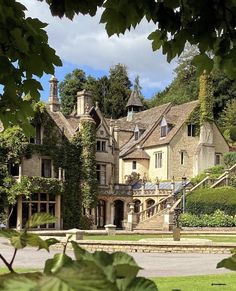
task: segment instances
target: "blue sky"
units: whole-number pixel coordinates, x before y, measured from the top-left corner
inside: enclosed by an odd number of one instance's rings
[[[51,16],[48,6],[43,2],[35,0],[19,0],[24,4],[28,10],[27,15],[31,17],[37,17],[42,21],[48,23],[47,30],[49,38],[49,43],[56,51],[61,58],[63,63],[63,67],[56,68],[56,76],[61,82],[65,75],[76,68],[83,69],[87,75],[91,75],[94,77],[100,77],[109,73],[109,68],[119,63],[126,65],[130,79],[133,82],[136,76],[139,75],[143,95],[147,98],[152,97],[154,93],[164,89],[171,81],[174,77],[173,70],[176,65],[175,61],[168,65],[165,55],[164,57],[161,52],[153,52],[151,46],[151,42],[147,40],[147,36],[155,29],[154,25],[143,20],[140,25],[134,30],[119,37],[116,36],[108,37],[103,24],[99,24],[101,10],[95,17],[85,16],[77,16],[72,21]],[[47,100],[49,92],[49,86],[48,82],[51,76],[43,76],[41,82],[44,89],[42,93],[42,99]]]

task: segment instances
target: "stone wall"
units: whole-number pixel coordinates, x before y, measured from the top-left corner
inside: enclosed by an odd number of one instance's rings
[[[181,179],[181,177],[186,176],[190,179],[193,175],[193,168],[195,152],[198,144],[198,137],[192,137],[187,135],[187,127],[185,124],[174,137],[171,142],[170,145],[170,153],[169,158],[171,162],[170,163],[169,179],[174,176],[176,180],[177,179]],[[183,151],[184,155],[184,161],[182,165],[181,164],[181,151]]]
[[[197,244],[185,242],[165,242],[147,243],[141,242],[109,241],[78,241],[81,247],[93,252],[96,251],[102,251],[113,252],[117,251],[132,252],[140,252],[149,253],[153,252],[158,253],[204,253],[225,254],[229,254],[232,249],[236,247],[236,243],[203,243]],[[58,248],[62,248],[63,246],[62,244],[58,244],[54,247]]]

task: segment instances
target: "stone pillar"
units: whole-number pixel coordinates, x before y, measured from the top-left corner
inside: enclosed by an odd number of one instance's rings
[[[130,204],[130,210],[128,214],[127,224],[126,226],[126,230],[131,231],[132,231],[134,227],[137,223],[137,215],[134,211],[134,203],[130,203],[129,206]]]
[[[225,185],[228,186],[229,186],[229,170],[224,171],[226,172],[225,181]]]
[[[57,218],[57,220],[55,224],[55,229],[59,229],[62,228],[61,217],[61,195],[56,195],[55,199],[56,199],[55,211],[55,215]]]
[[[111,224],[114,224],[114,215],[115,211],[114,206],[114,202],[110,204],[111,210],[110,214],[111,212],[110,220]]]
[[[105,225],[110,224],[111,220],[112,222],[111,217],[111,202],[110,201],[106,201],[106,219],[105,224],[107,224]]]
[[[173,219],[174,213],[170,211],[168,211],[168,212],[164,214],[164,218],[163,229],[164,230],[168,231],[173,229]]]
[[[22,196],[19,196],[17,200],[17,219],[16,228],[19,230],[23,229],[22,228]]]

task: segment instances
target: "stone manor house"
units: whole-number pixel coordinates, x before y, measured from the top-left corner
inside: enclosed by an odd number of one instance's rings
[[[182,177],[189,179],[205,169],[223,162],[223,154],[229,151],[229,146],[217,127],[214,123],[204,123],[199,130],[196,124],[192,123],[190,117],[198,112],[199,104],[197,100],[181,105],[173,105],[169,103],[143,111],[143,105],[136,91],[132,92],[127,105],[127,117],[114,120],[104,118],[97,104],[93,105],[90,93],[84,90],[77,93],[77,108],[70,116],[65,116],[61,113],[57,90],[57,79],[53,76],[50,81],[50,94],[47,109],[48,114],[55,124],[63,133],[67,139],[71,139],[78,129],[81,121],[84,117],[88,117],[96,121],[96,167],[99,189],[97,207],[91,210],[94,220],[95,227],[102,228],[107,224],[114,224],[119,228],[124,227],[127,220],[127,214],[132,211],[137,213],[139,218],[136,223],[140,221],[146,209],[146,217],[151,215],[152,205],[159,205],[161,211],[164,206],[158,203],[175,191],[179,186]],[[46,225],[45,228],[63,228],[63,218],[61,214],[61,199],[60,194],[51,199],[48,193],[32,193],[31,201],[25,201],[19,197],[15,212],[15,221],[10,224],[21,229],[24,219],[36,211],[45,211],[56,215],[58,222],[54,225]],[[20,172],[16,175],[31,176],[55,177],[52,158],[48,156],[33,155],[30,159],[22,159],[20,167]],[[43,142],[44,131],[42,126],[36,138],[31,141],[39,144]],[[64,174],[62,168],[57,179],[63,179]]]

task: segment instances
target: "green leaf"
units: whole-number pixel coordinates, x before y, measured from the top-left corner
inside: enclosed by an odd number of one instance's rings
[[[133,291],[141,291],[145,290],[152,291],[158,291],[158,289],[155,283],[152,281],[148,279],[141,277],[136,277],[130,282],[126,289],[126,290]]]
[[[47,224],[54,223],[56,222],[56,218],[53,216],[47,213],[34,213],[27,222],[26,224],[26,228],[33,228],[42,225]]]
[[[5,280],[3,287],[1,290],[4,291],[38,291],[37,284],[37,282],[25,277],[22,274],[21,277],[19,276],[16,277],[11,279]]]
[[[21,234],[17,231],[12,229],[1,229],[0,232],[0,237],[12,238],[13,237],[18,236]]]
[[[228,258],[224,259],[217,264],[217,268],[225,268],[231,270],[236,271],[236,254],[234,254],[234,255]]]
[[[70,257],[65,254],[61,253],[63,254],[56,254],[52,259],[48,259],[45,264],[44,271],[45,274],[49,274],[54,273],[60,269],[61,267],[65,267],[71,265],[72,265],[73,261]]]
[[[47,251],[49,250],[49,246],[47,242],[42,239],[36,234],[29,233],[25,233],[24,235],[24,239],[27,245],[33,247],[38,247],[38,249],[46,249]]]
[[[17,249],[24,249],[22,248],[26,247],[27,244],[24,234],[22,234],[20,235],[11,237],[10,241],[12,246]]]
[[[152,40],[152,47],[153,51],[155,51],[159,49],[167,40],[167,39],[164,33],[160,30],[157,30],[153,32],[148,36],[149,41],[150,40]]]
[[[212,70],[214,63],[212,59],[210,58],[204,53],[205,54],[198,55],[193,58],[192,63],[193,65],[197,67],[197,75],[199,76],[203,73],[204,69],[208,74]]]

